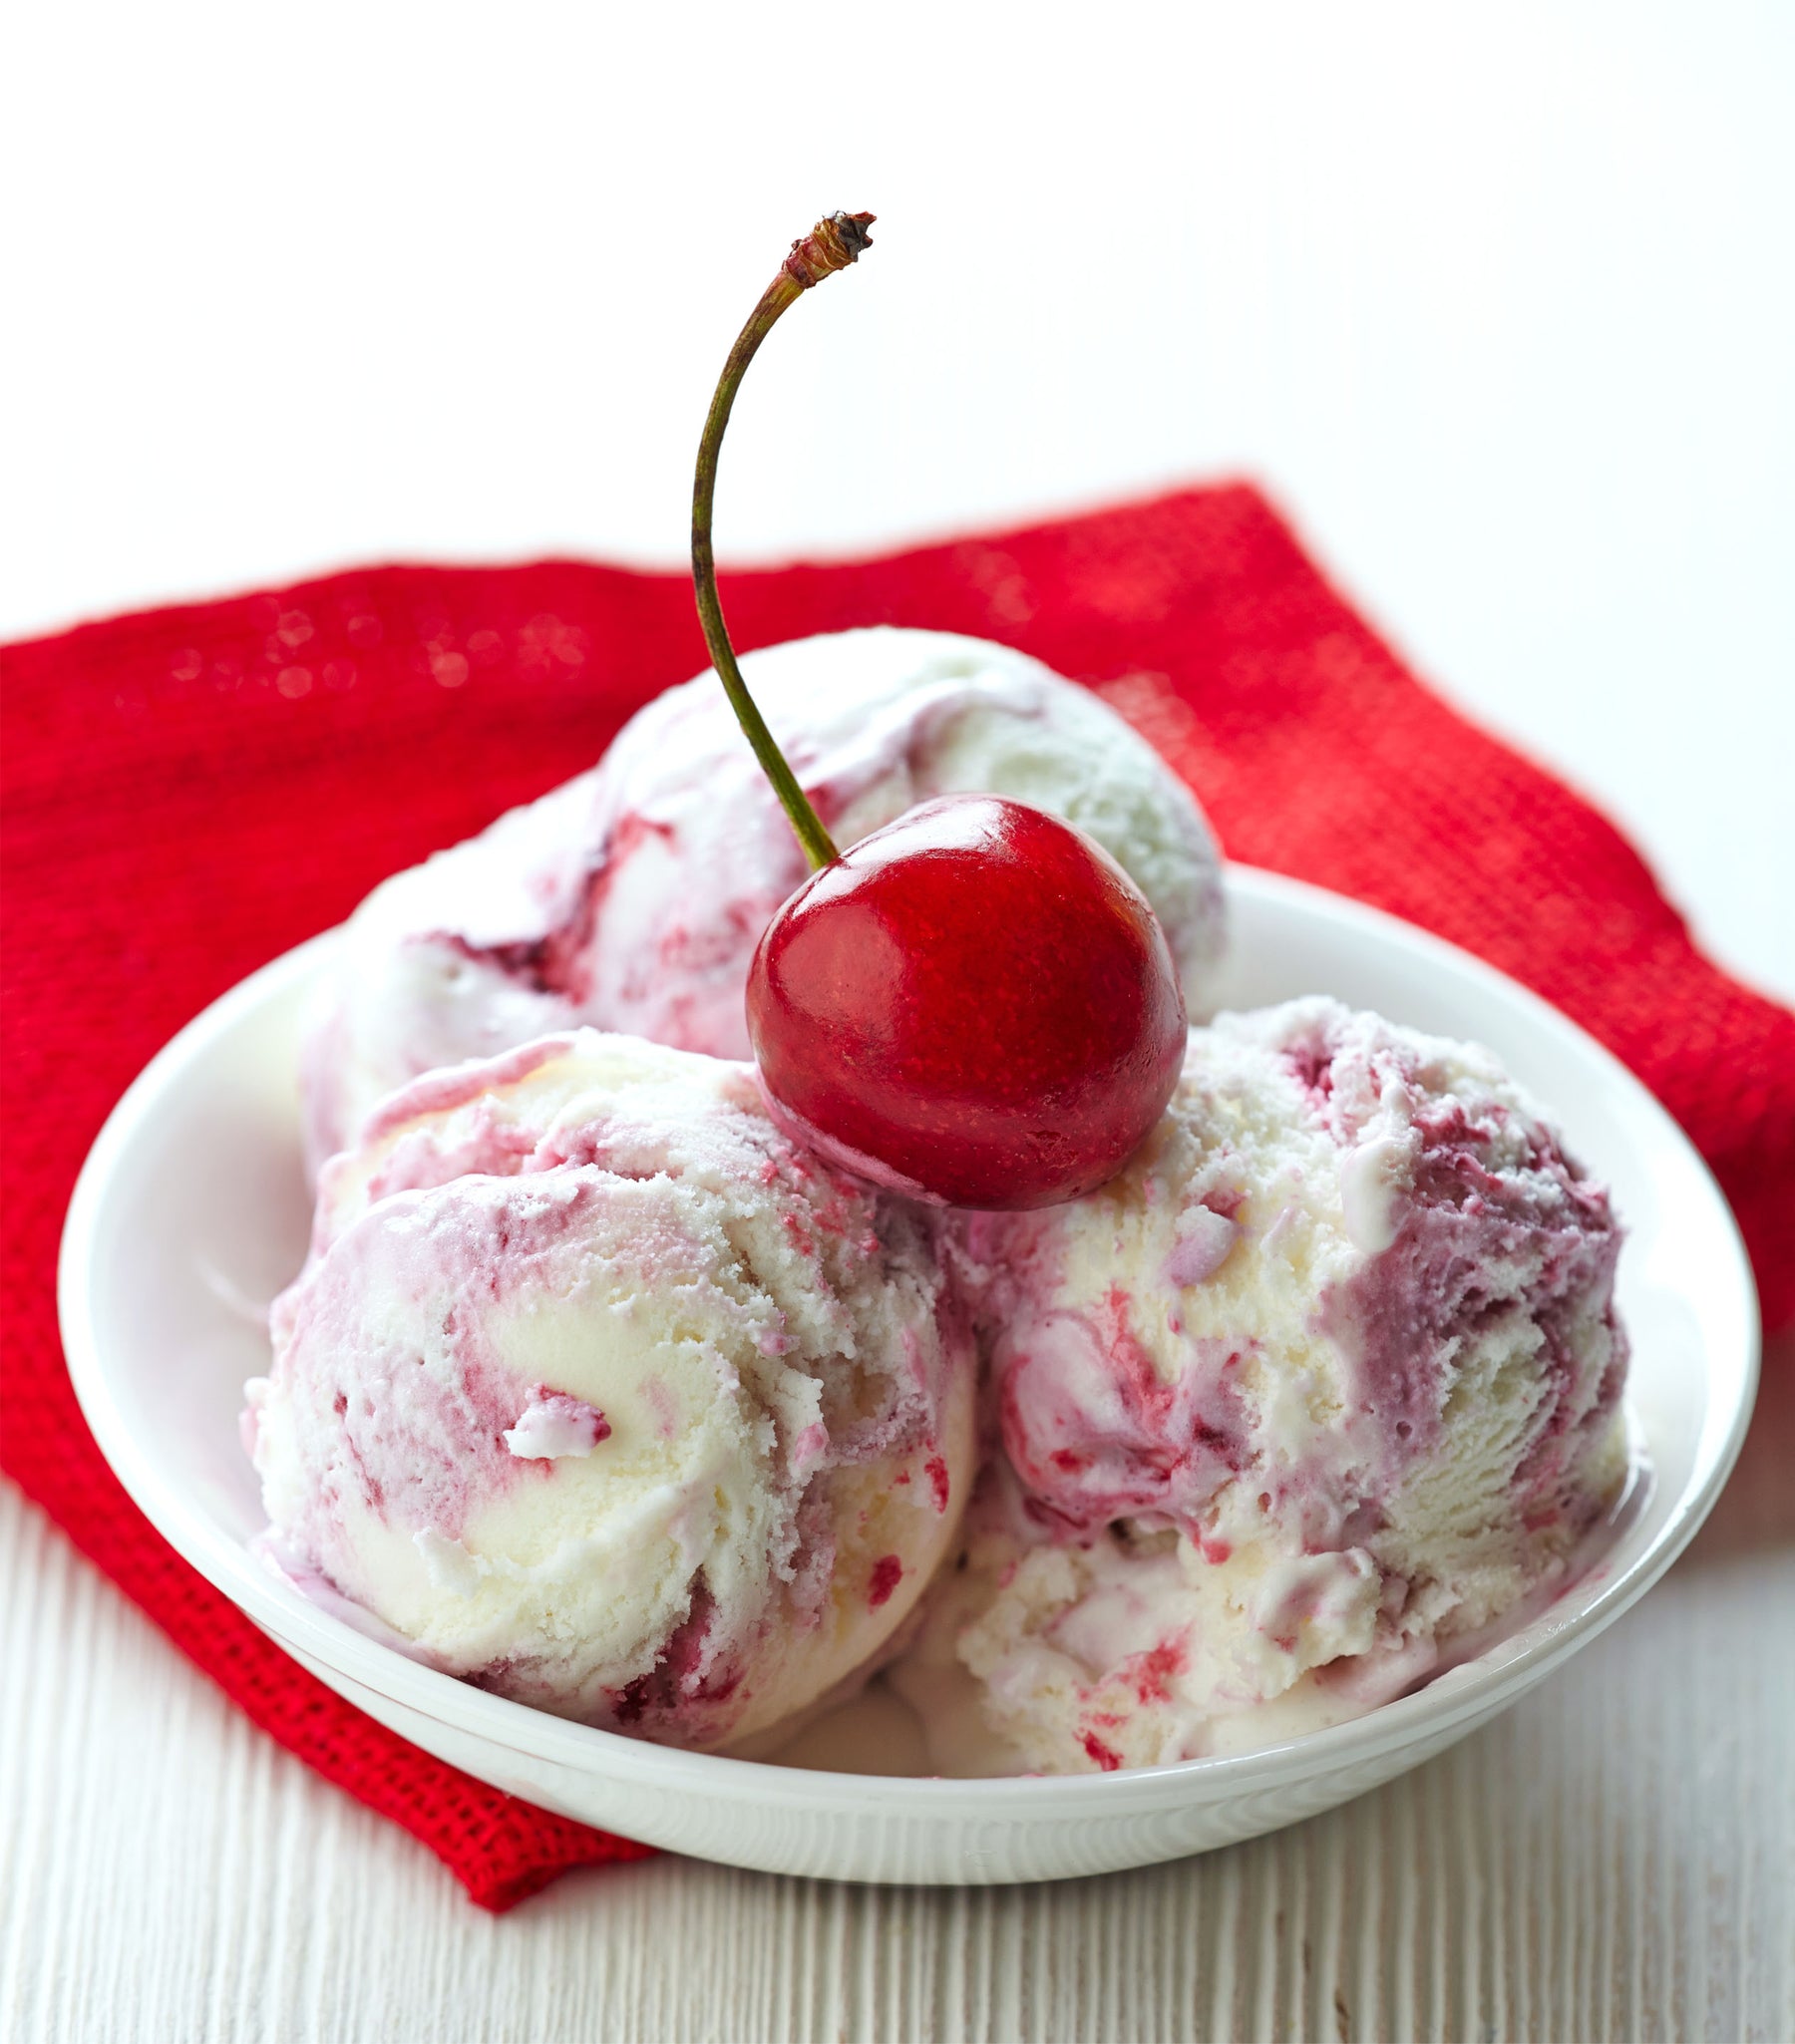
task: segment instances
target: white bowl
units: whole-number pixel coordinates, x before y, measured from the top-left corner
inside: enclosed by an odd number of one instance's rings
[[[264,1522],[236,1428],[242,1380],[266,1367],[266,1340],[254,1313],[298,1268],[307,1232],[295,1096],[296,1033],[304,995],[335,939],[326,935],[272,963],[199,1016],[158,1056],[118,1106],[85,1165],[67,1219],[60,1274],[61,1320],[73,1381],[101,1448],[148,1519],[192,1565],[325,1683],[420,1746],[490,1783],[553,1810],[672,1850],[767,1871],[870,1880],[974,1883],[1088,1874],[1167,1860],[1262,1833],[1337,1805],[1438,1753],[1505,1708],[1618,1616],[1668,1568],[1714,1503],[1744,1435],[1757,1375],[1757,1316],[1750,1272],[1730,1213],[1696,1154],[1658,1105],[1611,1056],[1545,1003],[1469,956],[1387,916],[1298,883],[1235,866],[1230,875],[1235,961],[1227,999],[1246,1006],[1321,990],[1429,1030],[1483,1040],[1563,1121],[1575,1152],[1612,1183],[1630,1235],[1620,1261],[1619,1298],[1633,1341],[1629,1410],[1652,1475],[1602,1560],[1543,1613],[1482,1654],[1363,1718],[1252,1754],[1098,1776],[957,1781],[892,1776],[870,1750],[868,1773],[824,1772],[676,1752],[542,1715],[414,1663],[316,1606],[257,1563],[247,1545]]]

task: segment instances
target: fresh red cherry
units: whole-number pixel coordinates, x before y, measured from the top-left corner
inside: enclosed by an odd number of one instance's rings
[[[692,564],[699,618],[722,685],[816,871],[768,925],[751,970],[747,1018],[772,1109],[820,1153],[876,1181],[951,1204],[1021,1209],[1072,1198],[1101,1185],[1124,1165],[1164,1109],[1179,1073],[1186,1035],[1182,994],[1162,931],[1145,899],[1107,853],[1060,821],[996,796],[961,796],[926,804],[839,854],[754,705],[733,653],[718,597],[711,537],[716,469],[723,435],[745,370],[773,324],[808,288],[859,259],[873,214],[836,212],[796,243],[734,344],[707,413],[693,484]]]
[[[1144,896],[1102,848],[1047,814],[993,795],[932,800],[861,842],[806,880],[768,925],[753,962],[747,996],[748,1027],[774,1116],[831,1162],[909,1193],[968,1207],[1025,1208],[1063,1201],[1101,1186],[1123,1166],[1162,1114],[1180,1074],[1187,1031],[1182,992],[1162,929]]]

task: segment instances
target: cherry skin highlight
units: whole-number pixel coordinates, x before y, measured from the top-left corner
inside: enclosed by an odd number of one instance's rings
[[[1183,996],[1164,935],[1144,895],[1103,850],[1058,819],[1005,798],[954,796],[923,804],[814,872],[768,924],[751,967],[746,1014],[762,1082],[775,1118],[830,1161],[909,1194],[963,1207],[1016,1209],[1062,1202],[1102,1186],[1126,1163],[1163,1113],[1183,1065],[1187,1027]]]

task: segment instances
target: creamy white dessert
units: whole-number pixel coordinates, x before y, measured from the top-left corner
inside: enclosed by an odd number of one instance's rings
[[[622,730],[599,766],[468,842],[388,880],[358,909],[311,1023],[303,1062],[308,1150],[313,1166],[352,1140],[383,1095],[431,1068],[496,1054],[539,1035],[584,1023],[730,1059],[749,1055],[743,1000],[753,949],[772,914],[806,876],[804,854],[709,670],[652,702]],[[795,641],[746,655],[742,669],[774,735],[836,843],[846,847],[932,796],[978,791],[1005,795],[1065,818],[1107,849],[1147,895],[1165,931],[1192,1015],[1210,1012],[1225,935],[1219,852],[1193,796],[1146,742],[1095,696],[1013,650],[957,635],[881,627]]]
[[[952,1539],[974,1470],[972,1347],[923,1213],[836,1175],[773,1129],[747,1067],[584,1030],[424,1079],[392,1099],[322,1176],[311,1262],[273,1308],[270,1375],[249,1385],[246,1429],[280,1566],[358,1605],[434,1664],[511,1697],[595,1724],[694,1747],[742,1746],[851,1678],[887,1648]]]
[[[919,1705],[943,1771],[1109,1769],[1254,1747],[1363,1711],[1421,1678],[1447,1651],[1559,1577],[1619,1489],[1625,1458],[1618,1408],[1626,1351],[1612,1300],[1619,1233],[1605,1191],[1585,1178],[1537,1110],[1489,1056],[1315,998],[1194,1030],[1183,1081],[1163,1124],[1120,1178],[1087,1198],[1034,1213],[961,1217],[957,1233],[988,1362],[1001,1446],[973,1504],[957,1564],[944,1571],[922,1642],[894,1679]]]

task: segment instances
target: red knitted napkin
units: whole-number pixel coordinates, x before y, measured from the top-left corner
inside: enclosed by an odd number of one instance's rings
[[[412,1749],[303,1673],[174,1554],[128,1503],[79,1418],[60,1355],[51,1290],[58,1232],[80,1160],[125,1085],[172,1032],[252,968],[345,915],[375,882],[589,764],[627,713],[705,664],[687,581],[567,561],[509,568],[388,567],[87,626],[4,654],[5,1066],[4,1413],[0,1463],[224,1690],[282,1743],[437,1851],[481,1903],[504,1908],[571,1865],[635,1857],[644,1850],[515,1802]],[[1231,854],[1356,894],[1457,941],[1537,988],[1606,1042],[1657,1092],[1711,1162],[1745,1228],[1771,1326],[1795,1312],[1795,1017],[1725,977],[1699,955],[1634,852],[1587,805],[1433,699],[1324,581],[1258,495],[1242,487],[1209,490],[873,561],[736,575],[726,584],[731,621],[743,646],[881,620],[1004,639],[1101,688],[1192,781]]]

